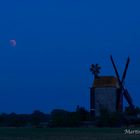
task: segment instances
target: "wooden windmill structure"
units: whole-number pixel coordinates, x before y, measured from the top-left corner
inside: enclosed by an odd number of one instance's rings
[[[100,112],[101,108],[105,108],[109,111],[112,112],[119,111],[117,112],[122,112],[123,110],[123,95],[124,97],[128,103],[131,109],[134,109],[134,105],[133,104],[132,99],[128,91],[124,85],[124,83],[126,76],[127,71],[130,60],[130,58],[128,57],[122,77],[122,79],[120,79],[120,77],[112,56],[110,56],[111,61],[115,72],[116,76],[99,76],[99,71],[101,68],[98,64],[94,65],[92,63],[90,70],[94,75],[94,81],[92,86],[90,90],[90,112],[92,116],[100,116]]]
[[[118,81],[119,87],[120,97],[118,99],[117,104],[118,108],[116,109],[122,111],[122,108],[120,108],[120,105],[123,105],[123,98],[122,100],[123,96],[124,96],[124,97],[128,103],[129,107],[133,110],[134,109],[134,105],[131,97],[127,89],[124,84],[125,79],[129,63],[130,63],[130,59],[128,56],[126,63],[124,71],[122,77],[122,78],[121,80],[117,69],[112,56],[110,56],[111,61],[116,75]]]

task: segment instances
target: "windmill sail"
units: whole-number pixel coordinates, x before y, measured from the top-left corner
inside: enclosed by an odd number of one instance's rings
[[[121,95],[122,94],[123,94],[126,100],[131,108],[134,109],[134,107],[131,96],[130,95],[128,92],[129,91],[125,88],[124,88],[123,84],[126,76],[126,74],[130,60],[128,56],[128,58],[126,64],[125,69],[123,73],[122,80],[120,80],[120,78],[115,64],[112,56],[110,56],[111,61],[116,74],[116,78],[117,77],[120,88]]]
[[[129,94],[127,89],[124,89],[123,94],[125,97],[125,98],[132,109],[134,109],[134,107],[131,96]]]
[[[128,66],[130,62],[130,58],[128,57],[125,68],[124,73],[123,71],[122,81],[121,81],[123,85],[124,79],[125,81],[126,74],[128,67]]]

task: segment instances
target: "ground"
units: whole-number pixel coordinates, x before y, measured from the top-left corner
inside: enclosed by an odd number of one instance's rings
[[[129,134],[124,134],[124,132],[125,128],[86,128],[0,128],[0,140],[139,140],[140,138],[140,134],[136,135],[136,134],[131,135]],[[135,130],[140,130],[140,129],[136,128],[137,129],[133,128],[134,131]],[[131,128],[128,129],[130,129],[132,130]]]

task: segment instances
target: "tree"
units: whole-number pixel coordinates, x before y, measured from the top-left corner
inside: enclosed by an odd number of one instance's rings
[[[76,113],[78,116],[79,117],[79,121],[88,121],[89,119],[89,113],[84,107],[80,107],[79,104],[76,109]]]
[[[100,110],[100,116],[97,118],[95,119],[97,120],[96,125],[100,127],[117,127],[122,125],[123,119],[123,114],[120,112],[111,112],[105,108],[103,106]]]
[[[42,112],[38,110],[35,110],[31,115],[31,119],[32,125],[36,126],[34,127],[39,127],[39,124],[45,120],[46,115]]]
[[[69,114],[71,113],[62,109],[54,109],[51,113],[51,119],[50,126],[53,127],[61,127],[68,126],[69,118]]]

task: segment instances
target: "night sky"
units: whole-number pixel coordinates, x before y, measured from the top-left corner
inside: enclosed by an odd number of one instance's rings
[[[89,109],[89,92],[93,80],[93,76],[89,70],[91,63],[98,63],[102,66],[101,75],[115,75],[112,65],[108,56],[112,54],[116,62],[120,74],[122,74],[127,57],[130,56],[131,62],[128,69],[125,84],[131,95],[136,106],[140,106],[139,100],[140,96],[140,15],[139,0],[132,1],[128,0],[119,0],[115,1],[111,0],[34,0],[5,0],[0,2],[0,112],[4,112],[8,113],[12,112],[21,113],[31,113],[37,109],[45,112],[49,112],[54,108],[65,109],[71,111],[75,110],[77,105],[83,106],[87,109]],[[16,47],[12,47],[9,43],[10,39],[15,39],[17,43]]]

